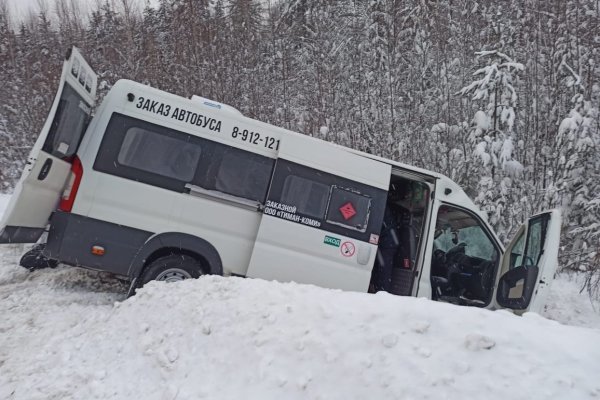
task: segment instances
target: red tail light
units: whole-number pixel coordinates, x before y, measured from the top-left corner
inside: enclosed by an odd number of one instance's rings
[[[75,157],[72,164],[70,176],[62,196],[59,206],[59,210],[67,212],[71,212],[77,193],[83,174],[83,168],[80,159],[77,157]]]

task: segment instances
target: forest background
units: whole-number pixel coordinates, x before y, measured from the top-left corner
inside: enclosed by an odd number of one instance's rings
[[[506,242],[529,214],[559,206],[563,211],[563,235],[560,254],[561,268],[586,272],[589,293],[599,295],[600,275],[600,0],[222,0],[160,0],[141,8],[131,0],[99,0],[84,12],[76,0],[56,0],[51,4],[40,2],[39,11],[15,22],[5,0],[0,0],[0,192],[11,192],[53,100],[64,54],[71,45],[79,46],[98,74],[101,98],[119,78],[127,78],[187,97],[195,94],[231,105],[247,116],[339,144],[445,174],[460,184],[484,211],[501,239]]]

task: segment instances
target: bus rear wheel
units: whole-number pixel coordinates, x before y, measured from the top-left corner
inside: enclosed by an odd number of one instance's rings
[[[195,279],[204,274],[202,265],[197,259],[185,254],[172,254],[170,255],[161,257],[153,261],[145,268],[141,278],[141,287],[152,280],[170,282],[175,282],[187,279]]]

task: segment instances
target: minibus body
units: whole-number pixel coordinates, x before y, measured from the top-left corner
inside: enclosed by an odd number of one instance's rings
[[[397,295],[419,296],[461,305],[529,311],[541,311],[556,269],[561,220],[557,209],[541,213],[525,222],[506,251],[475,204],[455,182],[440,174],[367,154],[248,118],[231,107],[196,96],[188,99],[124,79],[115,83],[91,117],[96,95],[97,77],[75,47],[67,55],[55,101],[0,224],[0,243],[36,243],[46,231],[47,237],[39,248],[45,260],[110,272],[131,280],[130,293],[150,280],[176,281],[206,274],[229,275],[313,284],[324,287],[366,292],[384,290]]]

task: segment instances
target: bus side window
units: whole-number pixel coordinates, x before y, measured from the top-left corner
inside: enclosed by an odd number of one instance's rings
[[[223,145],[216,145],[222,147],[221,151],[217,151],[210,161],[211,165],[208,171],[215,171],[213,176],[209,176],[204,187],[207,189],[212,189],[239,197],[257,201],[264,203],[268,189],[274,164],[274,160],[267,157],[239,149]]]
[[[281,206],[283,211],[291,212],[301,217],[301,223],[319,228],[334,233],[366,242],[375,243],[378,239],[381,228],[387,195],[386,191],[369,185],[331,174],[327,172],[278,158],[268,198]]]
[[[94,166],[96,170],[170,190],[185,193],[185,185],[189,183],[205,189],[217,191],[239,197],[261,202],[265,201],[275,161],[270,158],[148,122],[120,114],[114,113],[105,132]]]
[[[333,186],[331,190],[331,195],[329,201],[326,222],[361,232],[365,232],[367,228],[371,206],[371,200],[370,196],[354,192],[349,189]]]
[[[193,180],[201,160],[205,153],[209,153],[212,148],[212,142],[194,136],[145,121],[119,114],[114,112],[105,132],[94,165],[95,170],[128,179],[173,191],[185,192],[185,185]]]
[[[285,179],[281,200],[283,204],[296,207],[298,213],[311,217],[321,220],[324,216],[330,189],[330,185],[319,183],[309,179],[295,175],[288,175]]]
[[[127,131],[117,159],[121,165],[172,178],[182,181],[190,181],[193,176],[201,154],[201,147],[196,144],[192,144],[178,138],[171,137],[137,127],[131,127]]]

